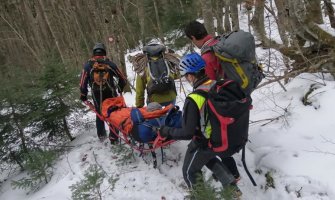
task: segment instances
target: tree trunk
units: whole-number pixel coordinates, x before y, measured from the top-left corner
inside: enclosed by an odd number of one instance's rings
[[[237,2],[234,0],[230,0],[229,3],[230,3],[229,5],[229,9],[231,14],[232,22],[232,30],[235,31],[241,29],[239,28],[239,24],[238,7]]]
[[[43,0],[40,0],[38,1],[42,11],[43,16],[50,32],[53,40],[54,40],[54,45],[55,43],[58,52],[63,63],[65,63],[65,60],[61,49],[60,46],[59,42],[55,34],[55,31],[52,26],[49,18],[47,12],[47,8],[46,8],[44,3]]]
[[[201,0],[202,11],[202,15],[204,20],[204,24],[209,34],[214,35],[215,35],[215,33],[213,21],[213,15],[211,1],[205,0]]]
[[[216,33],[217,31],[218,35],[220,35],[224,33],[223,18],[223,8],[224,6],[223,1],[218,1],[214,2],[216,3],[214,10],[216,19],[217,21],[217,26]]]
[[[144,18],[145,20],[144,4],[144,0],[137,0],[138,16],[139,23],[140,27],[140,32],[142,45],[145,46],[145,23]]]
[[[320,6],[321,0],[305,0],[306,10],[307,11],[309,11],[305,14],[307,14],[308,21],[312,21],[318,24],[322,24],[323,22],[322,14],[321,9],[321,4]]]
[[[288,11],[287,13],[288,6],[286,2],[287,1],[279,0],[274,0],[277,8],[277,24],[280,37],[283,42],[284,46],[288,46],[289,42],[288,41],[287,32],[285,32],[289,30]]]
[[[157,26],[158,35],[163,44],[165,43],[164,37],[161,25],[161,23],[159,15],[159,10],[157,4],[157,0],[153,0],[154,7],[155,13],[156,22]]]
[[[335,21],[334,8],[333,8],[331,0],[324,0],[324,4],[325,8],[327,14],[332,28],[335,28]]]
[[[16,115],[14,105],[10,105],[11,109],[11,113],[15,124],[17,128],[19,139],[20,137],[21,143],[21,144],[23,152],[28,154],[28,149],[26,145],[26,140],[24,134],[24,130],[19,121],[17,118],[17,113]]]
[[[253,17],[251,21],[255,34],[258,39],[262,41],[262,43],[266,43],[266,34],[264,20],[264,7],[265,1],[263,0],[256,0],[255,5],[255,9]]]
[[[117,0],[116,8],[117,8],[115,19],[116,25],[117,31],[118,29],[118,34],[116,35],[116,39],[115,44],[117,51],[118,62],[118,66],[121,71],[127,80],[127,74],[126,67],[125,58],[124,54],[126,53],[126,46],[125,46],[127,42],[125,37],[124,36],[125,32],[124,29],[125,29],[122,17],[123,8],[123,4],[124,2],[125,1]],[[131,91],[129,83],[125,86],[124,90],[125,92],[129,92]]]
[[[225,33],[231,32],[230,16],[230,7],[229,9],[230,0],[225,0],[224,9],[225,9],[224,22]]]
[[[0,16],[12,30],[19,38],[23,43],[30,51],[33,56],[34,56],[36,60],[40,65],[41,67],[43,64],[38,55],[25,39],[23,37],[15,28],[12,24],[1,15]]]
[[[73,141],[75,138],[71,135],[68,125],[67,121],[65,117],[64,116],[62,120],[63,122],[63,128],[66,135],[69,139],[71,141]]]

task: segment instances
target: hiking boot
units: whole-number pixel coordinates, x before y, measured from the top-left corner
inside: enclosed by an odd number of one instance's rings
[[[101,143],[105,141],[107,137],[108,136],[99,136],[99,139]]]
[[[118,139],[114,139],[110,138],[110,141],[111,145],[115,145],[118,144]]]
[[[237,184],[241,179],[240,175],[239,177],[235,177],[235,182],[234,180],[233,184]]]
[[[225,187],[224,192],[224,199],[235,200],[241,200],[242,193],[236,184],[232,184],[230,185]]]
[[[213,173],[212,176],[212,177],[216,183],[217,182],[219,181],[216,175]]]

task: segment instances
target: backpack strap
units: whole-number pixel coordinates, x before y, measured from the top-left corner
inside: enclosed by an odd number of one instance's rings
[[[202,46],[200,50],[201,51],[201,55],[202,55],[207,52],[210,51],[212,51],[211,45],[210,47],[209,44],[210,43],[216,38],[212,38],[208,40],[202,45]]]
[[[258,186],[257,185],[255,181],[249,171],[246,164],[245,159],[245,146],[244,144],[242,151],[242,156],[241,161],[242,159],[243,166],[250,180],[254,186]]]

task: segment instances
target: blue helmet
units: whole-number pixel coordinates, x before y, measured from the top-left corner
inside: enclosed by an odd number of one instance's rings
[[[181,76],[183,76],[187,74],[187,73],[191,73],[195,74],[199,72],[203,69],[205,68],[205,62],[199,54],[195,53],[191,53],[184,56],[180,61],[179,66],[181,71],[180,72]]]

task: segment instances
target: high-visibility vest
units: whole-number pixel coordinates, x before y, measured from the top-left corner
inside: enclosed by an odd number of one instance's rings
[[[201,132],[204,136],[205,138],[209,139],[211,134],[212,130],[210,123],[206,118],[205,112],[205,106],[206,98],[199,94],[195,93],[190,93],[192,94],[188,95],[191,99],[193,99],[195,103],[196,103],[199,110],[200,116],[200,120]],[[196,90],[201,90],[207,92],[208,92],[211,87],[217,82],[213,80],[209,80],[207,81],[196,88]]]

